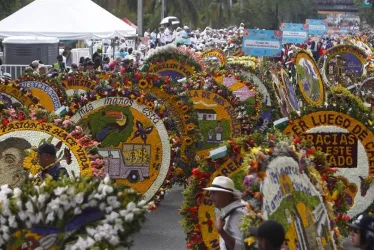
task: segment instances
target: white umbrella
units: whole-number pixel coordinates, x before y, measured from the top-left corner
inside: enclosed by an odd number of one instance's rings
[[[163,18],[160,24],[162,25],[163,24],[167,24],[172,21],[178,21],[179,23],[179,19],[177,17],[171,16],[167,16],[169,17],[165,17],[164,20]]]

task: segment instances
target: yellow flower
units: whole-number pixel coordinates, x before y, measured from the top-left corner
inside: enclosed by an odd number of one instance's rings
[[[140,79],[142,80],[139,80],[138,85],[141,89],[143,89],[147,88],[148,84],[147,80],[143,79]]]
[[[24,159],[23,164],[24,168],[28,170],[31,174],[35,175],[39,173],[41,168],[41,167],[38,163],[38,155],[35,151],[31,150],[29,151],[29,155]]]
[[[249,247],[253,245],[256,241],[256,238],[252,236],[247,238],[243,241],[249,246]]]

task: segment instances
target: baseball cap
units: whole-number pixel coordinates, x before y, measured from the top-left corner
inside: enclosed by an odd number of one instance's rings
[[[44,153],[49,154],[55,156],[56,154],[56,149],[54,145],[50,143],[46,142],[42,144],[37,148],[33,149],[35,152],[42,153]]]
[[[282,224],[276,221],[270,220],[263,222],[259,227],[251,227],[250,230],[250,234],[254,236],[266,239],[273,247],[280,247],[283,245],[285,238],[285,232],[284,228]]]
[[[372,216],[366,215],[359,215],[356,220],[355,220],[350,224],[347,225],[350,226],[352,228],[360,230],[369,230],[373,231],[373,229],[371,229],[371,224],[373,224],[374,223],[374,219]]]

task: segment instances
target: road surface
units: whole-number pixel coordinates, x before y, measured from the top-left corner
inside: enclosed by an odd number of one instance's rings
[[[129,249],[133,250],[186,250],[185,241],[185,235],[182,228],[179,223],[182,218],[178,212],[183,200],[183,194],[182,196],[183,187],[175,186],[165,197],[156,211],[153,211],[145,217],[147,217],[146,221],[142,226],[141,231],[133,236],[134,246]]]

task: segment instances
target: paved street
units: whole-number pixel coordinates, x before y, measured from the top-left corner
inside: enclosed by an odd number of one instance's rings
[[[159,207],[157,211],[153,211],[152,213],[147,215],[147,220],[143,225],[140,233],[134,234],[134,245],[130,250],[182,250],[186,249],[185,244],[185,235],[179,223],[181,217],[178,213],[178,209],[179,209],[183,200],[182,192],[184,187],[175,186],[166,196]]]

